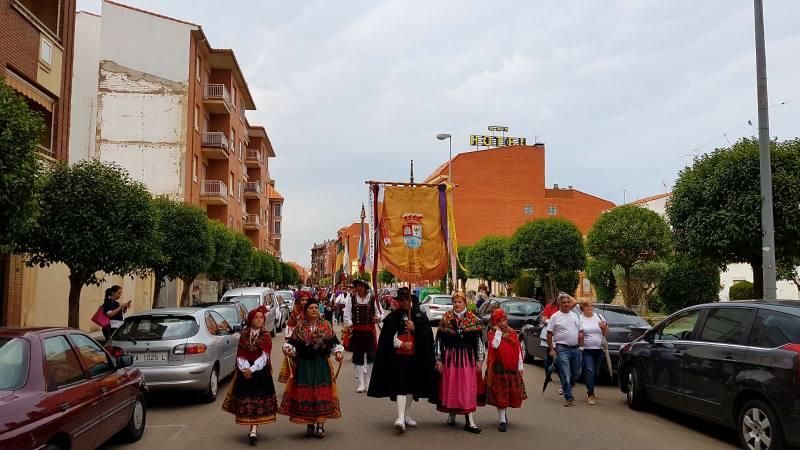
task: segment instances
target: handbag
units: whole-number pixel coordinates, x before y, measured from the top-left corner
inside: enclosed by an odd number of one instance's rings
[[[396,349],[396,354],[403,356],[414,356],[415,352],[415,343],[414,334],[407,331],[402,334],[398,334],[398,339],[403,343],[409,343],[412,345],[407,349],[401,346]]]
[[[111,324],[111,321],[105,313],[102,304],[92,317],[91,320],[96,324],[102,328],[109,328]]]
[[[350,343],[351,333],[351,327],[347,326],[344,326],[342,332],[342,344],[346,352],[347,351],[351,351]]]

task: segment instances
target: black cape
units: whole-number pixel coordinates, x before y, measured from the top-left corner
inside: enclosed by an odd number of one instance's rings
[[[411,314],[415,327],[415,353],[413,357],[396,356],[394,345],[394,335],[400,331],[405,331],[405,324],[402,319],[403,311],[397,310],[392,312],[384,319],[380,335],[368,392],[368,397],[382,398],[389,397],[394,401],[398,394],[413,394],[415,399],[431,397],[434,393],[435,367],[435,357],[433,351],[433,333],[426,314],[415,306]],[[398,384],[403,383],[402,377],[411,380],[406,385],[410,388],[410,392],[398,392]]]

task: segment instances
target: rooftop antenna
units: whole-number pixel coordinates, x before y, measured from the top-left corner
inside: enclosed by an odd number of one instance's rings
[[[413,160],[411,160],[410,169],[410,182],[413,186],[414,182],[414,164]]]

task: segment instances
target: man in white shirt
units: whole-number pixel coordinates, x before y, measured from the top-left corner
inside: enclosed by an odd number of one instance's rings
[[[377,336],[375,328],[375,324],[379,322],[383,312],[380,304],[373,294],[367,280],[355,279],[352,284],[355,290],[351,296],[347,299],[344,312],[345,325],[351,327],[350,348],[353,354],[353,360],[358,384],[356,392],[360,393],[364,392],[369,384],[376,350]]]
[[[558,302],[559,311],[553,314],[547,324],[547,335],[548,347],[551,357],[555,358],[561,380],[563,393],[565,400],[564,406],[573,406],[574,399],[572,388],[581,374],[581,364],[580,351],[583,345],[584,337],[583,324],[579,316],[571,311],[574,301],[567,295],[561,295]]]

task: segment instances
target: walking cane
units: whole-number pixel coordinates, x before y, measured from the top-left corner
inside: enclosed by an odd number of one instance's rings
[[[338,362],[338,367],[335,375],[333,380],[335,383],[338,378],[343,362],[343,358],[342,360]]]

